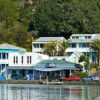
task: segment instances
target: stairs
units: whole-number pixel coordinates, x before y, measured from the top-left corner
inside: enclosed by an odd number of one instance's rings
[[[2,80],[6,80],[6,77],[3,75],[6,70],[6,68],[4,68],[4,69],[0,71],[0,82]]]
[[[3,73],[6,71],[6,68],[4,68],[4,69],[0,71],[0,77],[2,74]]]

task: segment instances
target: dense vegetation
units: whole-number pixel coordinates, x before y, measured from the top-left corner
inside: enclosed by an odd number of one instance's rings
[[[97,58],[97,63],[99,67],[100,70],[100,40],[95,40],[92,45],[91,48],[96,52]]]
[[[31,48],[31,43],[34,38],[42,36],[63,36],[66,38],[67,38],[72,34],[80,33],[84,34],[89,33],[96,33],[100,32],[100,0],[0,0],[0,43],[8,42],[9,43],[17,45],[23,47],[27,48],[29,51]]]

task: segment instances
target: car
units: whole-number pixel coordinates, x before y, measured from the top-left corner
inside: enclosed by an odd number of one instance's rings
[[[20,74],[12,74],[10,78],[16,80],[20,79],[25,80],[27,80],[27,77]]]
[[[90,80],[95,81],[99,81],[99,77],[95,76],[90,76],[82,78],[82,81],[92,81]]]
[[[80,81],[80,77],[78,76],[69,76],[71,77],[64,78],[63,81]]]
[[[65,76],[60,76],[58,80],[61,81],[63,81],[64,77]]]

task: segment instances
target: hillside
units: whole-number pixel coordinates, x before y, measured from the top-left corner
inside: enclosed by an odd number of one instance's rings
[[[93,33],[99,33],[100,31],[100,0],[0,0],[0,43],[4,43],[5,42],[17,45],[21,47],[28,48],[26,49],[31,50],[31,42],[36,38],[42,36],[63,36],[66,38],[68,38],[71,34],[82,33],[80,34]]]

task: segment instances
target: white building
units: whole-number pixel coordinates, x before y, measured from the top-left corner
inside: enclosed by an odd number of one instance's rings
[[[1,44],[0,47],[0,78],[4,77],[8,78],[7,77],[9,78],[13,73],[26,75],[29,74],[32,75],[29,77],[33,76],[33,72],[34,68],[33,70],[35,64],[42,60],[48,59],[50,58],[46,55],[41,54],[37,53],[27,52],[26,49],[22,48],[12,45],[5,43],[3,44]],[[31,70],[31,74],[30,73]]]
[[[77,63],[79,63],[79,59],[82,54],[83,56],[83,53],[81,52],[73,52],[72,54],[68,56],[67,54],[66,59],[66,61],[70,61],[71,62],[79,64]]]
[[[13,66],[18,67],[34,67],[35,64],[42,60],[46,60],[50,58],[46,55],[41,54],[37,53],[27,52],[22,53],[18,52],[20,53],[9,53],[9,66],[11,67],[15,67]]]
[[[41,37],[34,42],[32,42],[32,52],[43,53],[44,49],[44,45],[53,41],[54,43],[55,41],[57,45],[60,45],[58,44],[62,42],[67,40],[63,37]]]
[[[22,53],[18,52],[20,53],[9,53],[9,64],[8,73],[8,77],[12,76],[10,75],[15,73],[20,74],[21,74],[25,76],[25,75],[29,75],[30,73],[30,77],[35,75],[33,75],[34,73],[33,74],[34,69],[34,65],[42,60],[46,60],[50,58],[46,55],[41,54],[37,53],[27,52]]]
[[[94,41],[94,40],[99,39],[100,39],[100,34],[75,34],[71,35],[72,36],[68,39],[67,43],[68,41],[68,48],[66,50],[67,56],[70,57],[73,53],[81,55],[78,53],[83,53],[84,54],[90,58],[90,62],[92,63],[96,63],[96,54],[91,48],[91,46]]]
[[[1,44],[0,47],[0,68],[3,69],[3,67],[10,65],[9,64],[9,56],[10,58],[9,53],[13,53],[26,52],[26,49],[15,46],[10,44],[4,43],[5,44]]]

